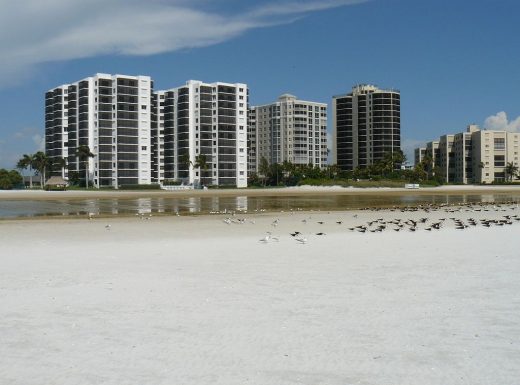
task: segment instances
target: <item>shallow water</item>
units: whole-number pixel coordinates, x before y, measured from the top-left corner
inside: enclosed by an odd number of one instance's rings
[[[183,214],[205,214],[214,212],[245,211],[250,211],[331,210],[345,210],[373,207],[412,206],[430,204],[491,203],[520,202],[520,193],[516,194],[434,194],[424,195],[420,194],[392,195],[330,195],[262,196],[214,197],[183,197],[175,198],[153,197],[129,199],[122,198],[104,199],[37,200],[0,200],[0,218],[38,217],[45,216],[79,216],[91,214],[107,216],[114,215],[155,214],[171,215],[176,213]]]

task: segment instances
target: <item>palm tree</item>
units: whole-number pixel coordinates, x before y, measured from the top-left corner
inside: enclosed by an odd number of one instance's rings
[[[35,170],[37,170],[40,176],[41,186],[43,189],[46,181],[46,172],[51,163],[51,159],[43,152],[42,151],[38,151],[38,152],[34,154],[33,166]]]
[[[93,158],[95,156],[90,150],[89,146],[85,145],[80,145],[77,150],[75,155],[79,158],[79,160],[84,162],[85,164],[85,183],[87,190],[89,186],[89,158]]]
[[[19,171],[23,179],[23,170],[26,170],[28,166],[27,166],[22,158],[17,162],[16,167]]]
[[[258,169],[258,173],[261,175],[263,183],[264,188],[269,174],[270,168],[269,163],[265,157],[261,157]]]
[[[34,155],[32,154],[24,154],[22,158],[19,160],[17,164],[17,168],[24,170],[28,168],[29,170],[29,174],[30,188],[32,189],[33,185],[32,181],[34,161]]]
[[[517,175],[518,171],[518,166],[517,166],[512,162],[508,162],[505,168],[505,174],[507,175],[507,179],[510,181],[512,181],[515,176]]]
[[[208,170],[209,166],[207,162],[207,156],[203,154],[202,154],[195,156],[195,163],[193,164],[193,168],[195,169],[199,169],[200,177],[201,181],[203,179],[202,177],[202,173]]]
[[[189,180],[189,169],[192,164],[193,164],[188,153],[182,155],[180,155],[178,159],[179,164],[180,166],[184,166],[185,169],[188,169],[188,173],[186,175],[185,171],[180,171],[179,169],[179,179],[183,180],[183,184],[188,178]]]
[[[53,160],[52,169],[53,167],[54,171],[61,171],[60,176],[64,177],[64,170],[67,166],[67,161],[66,159],[62,157],[58,157]]]

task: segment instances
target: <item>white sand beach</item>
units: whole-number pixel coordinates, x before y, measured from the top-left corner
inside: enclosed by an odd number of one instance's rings
[[[8,221],[0,221],[1,260],[0,279],[0,383],[5,384],[196,384],[229,385],[248,384],[405,385],[428,384],[515,385],[520,377],[520,222],[515,220],[520,210],[515,204],[480,208],[452,208],[429,212],[371,211],[278,213],[231,216],[227,224],[223,215],[196,217],[173,217]],[[482,218],[506,221],[483,226]],[[380,232],[370,232],[385,222],[386,228]],[[440,230],[426,228],[441,221]],[[463,220],[461,230],[451,217]],[[413,232],[409,219],[419,222]],[[262,242],[268,231],[272,233],[267,242]]]

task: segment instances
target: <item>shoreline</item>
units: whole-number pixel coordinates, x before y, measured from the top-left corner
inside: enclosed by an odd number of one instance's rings
[[[129,191],[115,190],[103,190],[81,191],[74,190],[60,191],[27,190],[7,191],[0,191],[0,200],[53,200],[106,199],[114,198],[121,199],[131,199],[145,197],[177,198],[194,197],[227,197],[250,196],[271,196],[275,195],[292,196],[321,195],[385,195],[389,196],[404,195],[459,195],[484,193],[503,194],[520,192],[520,186],[479,186],[457,185],[455,186],[423,187],[418,189],[394,188],[385,187],[379,188],[363,188],[331,186],[306,186],[275,188],[249,189],[223,189],[170,191],[158,190]]]

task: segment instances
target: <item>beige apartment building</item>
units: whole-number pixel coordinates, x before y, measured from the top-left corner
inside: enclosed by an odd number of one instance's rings
[[[264,158],[271,164],[288,161],[294,164],[303,165],[311,164],[322,168],[327,165],[327,104],[300,100],[289,94],[283,94],[275,103],[253,107],[249,111],[249,126],[248,141],[251,145],[248,155],[249,169],[252,173],[258,170],[261,159]]]
[[[508,176],[506,172],[507,163],[513,163],[516,167],[520,166],[519,158],[520,146],[520,133],[513,133],[505,131],[481,130],[477,125],[469,125],[464,133],[442,135],[439,140],[427,143],[426,148],[416,148],[416,164],[427,156],[432,159],[430,170],[438,170],[443,180],[447,183],[467,184],[472,183],[489,183],[505,181]]]

